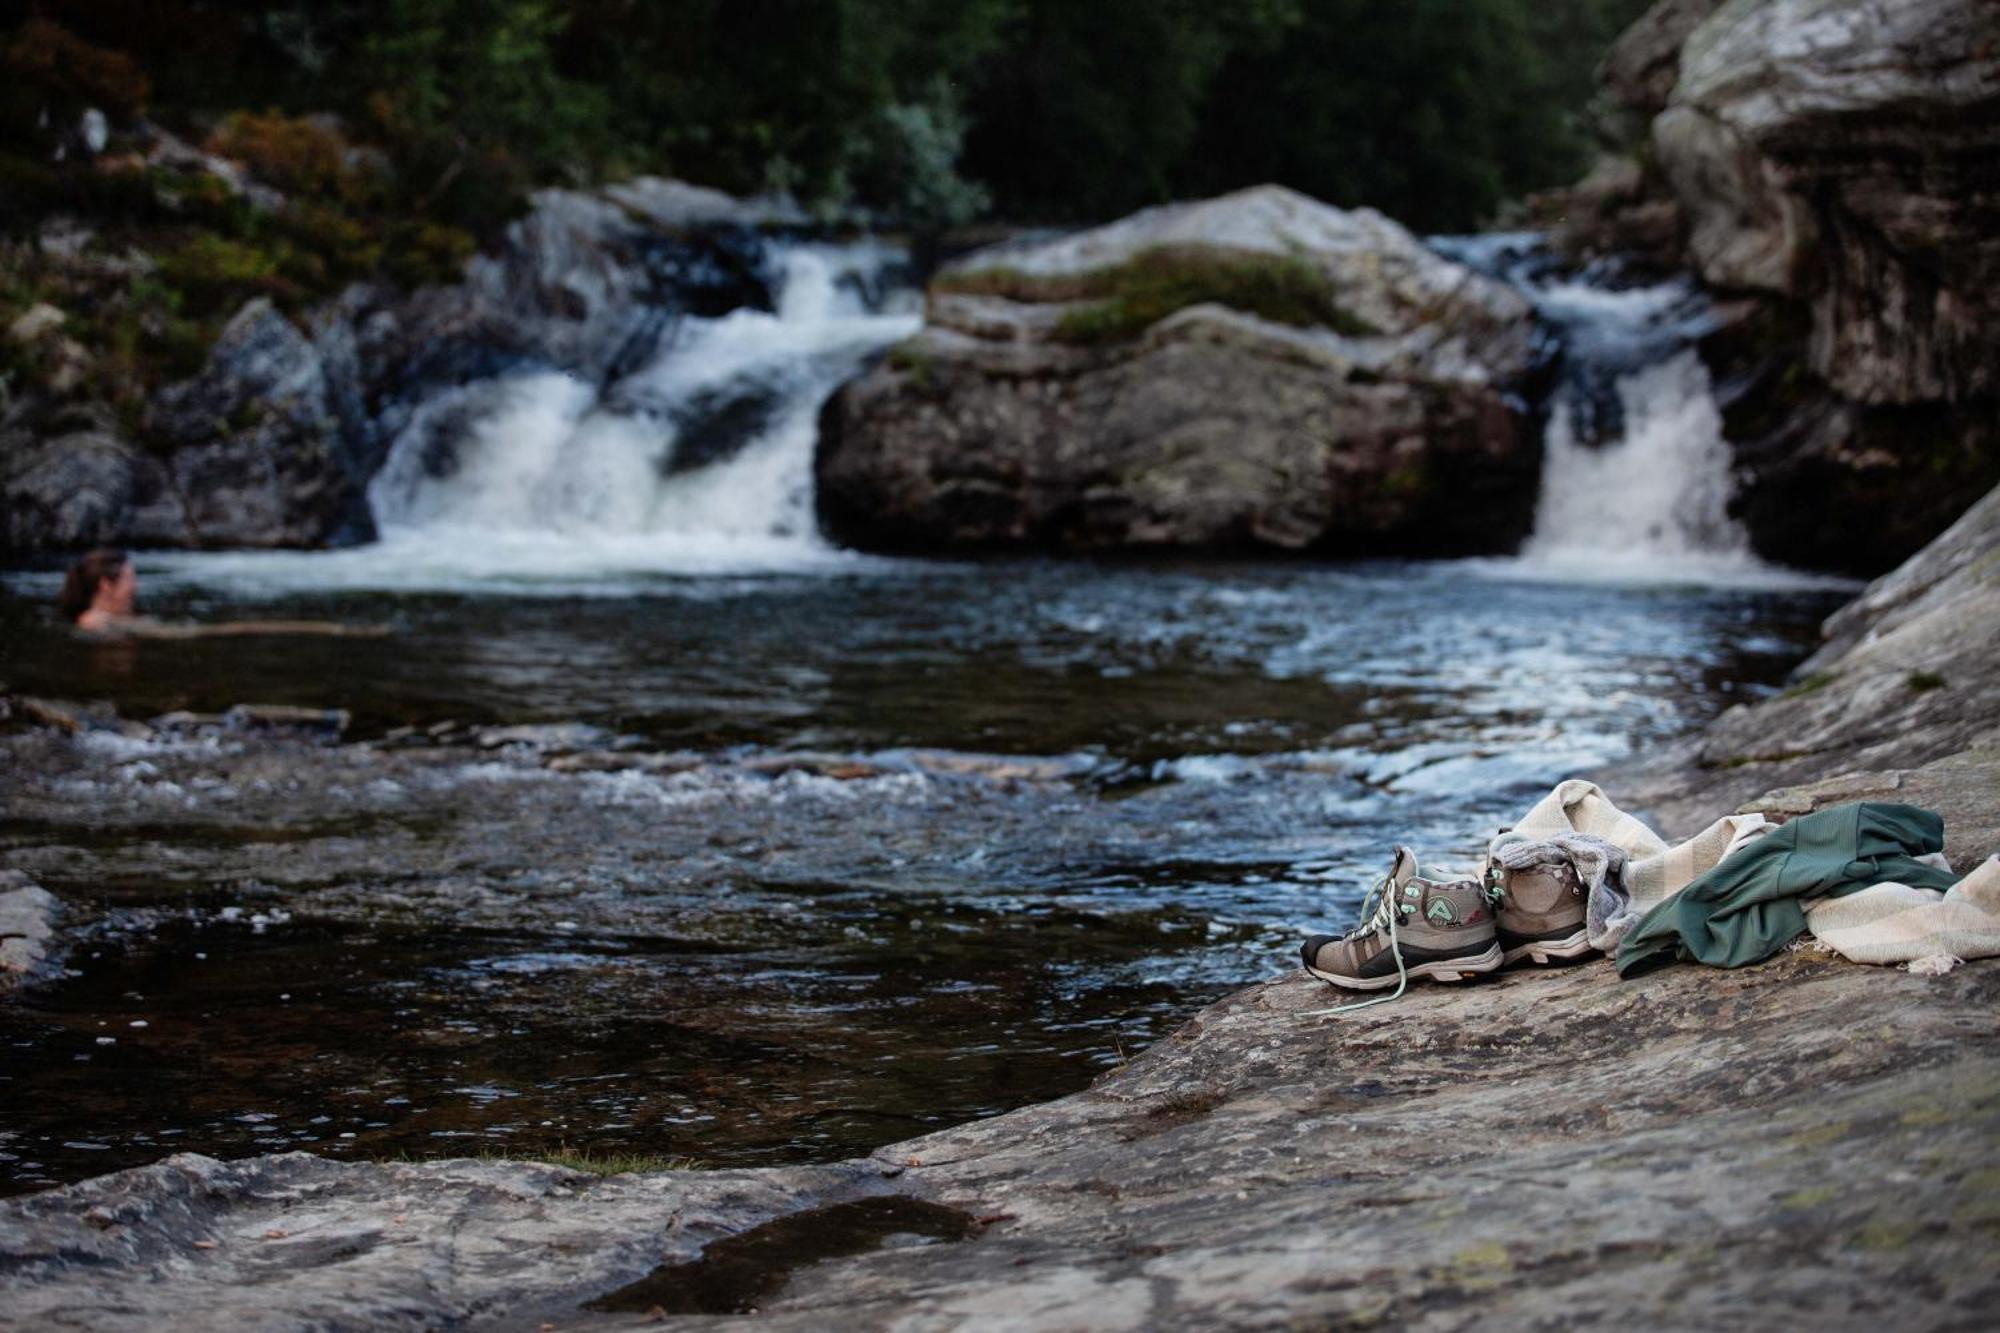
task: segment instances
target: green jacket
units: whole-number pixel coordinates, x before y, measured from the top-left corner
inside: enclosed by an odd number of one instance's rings
[[[1614,965],[1621,976],[1680,956],[1716,966],[1737,967],[1767,959],[1808,927],[1801,900],[1845,895],[1885,880],[1942,891],[1961,878],[1913,859],[1943,849],[1943,818],[1931,811],[1902,804],[1862,803],[1834,807],[1801,817],[1751,842],[1646,914],[1619,945]]]

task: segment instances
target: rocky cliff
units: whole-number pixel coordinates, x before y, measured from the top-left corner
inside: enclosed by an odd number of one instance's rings
[[[1573,253],[1640,248],[1660,267],[1684,264],[1724,298],[1722,323],[1704,348],[1717,375],[1739,471],[1738,507],[1763,555],[1787,563],[1873,575],[1906,558],[2000,478],[1999,305],[1994,294],[2000,270],[2000,154],[2000,8],[1964,0],[1662,0],[1614,48],[1601,71],[1606,97],[1638,145],[1630,158],[1609,160],[1578,190],[1542,205]]]
[[[983,252],[932,282],[926,328],[827,405],[817,468],[821,522],[835,539],[869,549],[1198,547],[1457,554],[1506,548],[1521,537],[1532,508],[1539,452],[1529,419],[1509,393],[1532,369],[1532,322],[1525,302],[1509,289],[1428,251],[1398,225],[1368,210],[1344,212],[1274,186],[1210,200],[1162,207],[1065,239]]]
[[[1755,808],[1794,814],[1851,800],[1886,800],[1931,806],[1947,816],[1947,853],[1963,864],[2000,851],[2000,663],[2000,490],[1994,490],[1928,547],[1828,619],[1823,646],[1795,671],[1790,687],[1775,698],[1733,707],[1698,735],[1616,776],[1622,798],[1653,809],[1667,827],[1685,834],[1732,810]]]
[[[133,410],[114,411],[79,373],[40,373],[86,353],[63,335],[65,312],[45,304],[2,332],[15,356],[40,369],[24,390],[0,399],[0,549],[76,548],[111,542],[149,546],[308,547],[364,541],[374,534],[365,491],[393,441],[425,398],[448,386],[499,375],[551,368],[601,382],[643,358],[681,313],[716,314],[745,304],[769,309],[772,299],[761,233],[798,219],[683,183],[644,178],[596,191],[544,190],[491,253],[473,256],[458,283],[409,291],[358,283],[330,302],[287,316],[263,298],[248,303],[225,325],[197,375],[152,390]],[[37,242],[46,261],[85,270],[104,265],[111,241],[58,217]]]

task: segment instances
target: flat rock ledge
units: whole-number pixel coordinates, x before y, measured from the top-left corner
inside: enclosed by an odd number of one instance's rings
[[[1682,966],[1623,983],[1601,962],[1453,987],[1423,983],[1400,1001],[1347,1016],[1315,1016],[1333,992],[1299,973],[1232,995],[1085,1093],[882,1149],[870,1160],[829,1167],[598,1177],[527,1163],[337,1164],[299,1153],[226,1164],[190,1155],[0,1205],[1,1324],[23,1328],[157,1329],[200,1309],[209,1330],[681,1326],[679,1315],[591,1313],[585,1303],[762,1222],[873,1195],[904,1195],[963,1210],[969,1234],[959,1241],[887,1248],[809,1266],[737,1318],[701,1317],[704,1326],[774,1329],[1081,1329],[1538,1326],[1981,1327],[2000,1297],[2000,1056],[2000,965],[1978,962],[1933,979],[1799,951],[1736,973]]]

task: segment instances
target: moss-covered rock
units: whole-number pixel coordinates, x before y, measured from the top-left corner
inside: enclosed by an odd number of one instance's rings
[[[1540,465],[1534,425],[1505,392],[1528,368],[1531,315],[1516,294],[1428,251],[1395,224],[1365,210],[1348,214],[1274,186],[1156,210],[1049,243],[1001,248],[948,269],[931,284],[926,329],[836,396],[823,414],[817,470],[821,523],[838,540],[869,549],[1190,547],[1452,554],[1510,549],[1527,531]]]

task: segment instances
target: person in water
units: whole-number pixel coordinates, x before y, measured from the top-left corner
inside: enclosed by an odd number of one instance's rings
[[[80,631],[95,636],[137,636],[163,638],[229,637],[247,635],[303,635],[376,637],[387,633],[386,628],[313,621],[242,621],[211,625],[175,624],[140,615],[136,612],[137,570],[126,551],[102,547],[76,559],[69,568],[57,597],[58,610]]]

